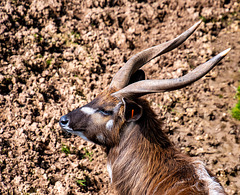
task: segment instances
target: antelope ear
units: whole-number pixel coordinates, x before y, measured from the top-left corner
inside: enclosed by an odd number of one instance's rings
[[[124,108],[125,113],[124,113],[126,121],[129,122],[131,122],[136,121],[140,119],[142,115],[142,106],[141,106],[136,103],[135,102],[124,99],[123,100],[124,106],[125,110]]]
[[[141,69],[137,70],[134,74],[131,75],[130,80],[128,84],[128,85],[141,80],[145,80],[145,72],[142,70]]]

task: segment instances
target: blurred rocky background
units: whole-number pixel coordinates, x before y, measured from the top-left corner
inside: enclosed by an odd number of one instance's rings
[[[236,103],[236,90],[239,84],[240,76],[240,0],[202,0],[198,1],[154,0],[145,1],[141,0],[86,0],[82,1],[74,0],[1,0],[0,5],[0,173],[0,194],[114,194],[110,182],[106,168],[106,156],[99,146],[87,142],[76,136],[63,133],[58,124],[59,117],[70,111],[85,104],[91,100],[109,84],[116,71],[133,55],[142,50],[174,38],[187,29],[200,19],[204,21],[198,29],[183,45],[167,54],[153,60],[144,67],[148,79],[162,79],[182,76],[195,67],[209,59],[221,51],[231,47],[231,51],[225,59],[204,78],[187,88],[172,92],[146,96],[155,112],[164,123],[164,131],[169,135],[171,140],[185,153],[202,160],[213,173],[217,175],[221,183],[229,194],[234,195],[240,194],[240,122],[231,117],[231,110]]]

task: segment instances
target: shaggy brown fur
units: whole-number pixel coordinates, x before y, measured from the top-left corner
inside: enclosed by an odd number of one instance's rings
[[[199,181],[198,177],[195,172],[194,166],[192,165],[193,159],[180,153],[173,145],[161,129],[161,124],[158,120],[146,101],[142,100],[137,100],[136,102],[143,107],[143,114],[140,120],[134,123],[125,123],[120,130],[120,136],[119,143],[116,143],[115,147],[109,149],[108,160],[112,167],[112,176],[113,174],[112,182],[119,194],[197,194],[208,194],[208,190],[204,184],[204,181]]]
[[[166,194],[170,195],[209,194],[211,192],[219,194],[225,194],[223,188],[215,180],[209,172],[204,167],[201,162],[180,153],[174,146],[165,134],[161,129],[161,124],[150,107],[147,101],[135,98],[129,99],[121,99],[111,96],[113,90],[107,91],[102,93],[91,102],[81,108],[77,109],[66,115],[69,122],[67,127],[64,126],[67,131],[81,136],[86,139],[103,146],[108,156],[108,161],[110,172],[112,172],[112,184],[118,193],[123,195],[148,194]],[[131,115],[126,115],[129,107],[131,112],[132,106],[137,117],[133,119]],[[107,123],[112,120],[111,130],[107,128]],[[92,112],[84,111],[84,107]]]

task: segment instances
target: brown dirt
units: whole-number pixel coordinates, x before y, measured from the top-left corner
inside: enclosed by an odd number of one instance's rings
[[[88,0],[80,2],[75,0],[28,0],[24,1],[16,0],[3,0],[0,4],[0,172],[0,194],[112,194],[106,167],[106,156],[98,146],[84,141],[78,137],[66,134],[59,128],[58,121],[61,116],[76,108],[85,104],[92,99],[109,84],[113,75],[130,56],[146,48],[173,38],[188,28],[201,18],[205,21],[195,33],[179,48],[148,63],[144,68],[149,79],[178,77],[225,49],[231,47],[232,51],[211,73],[191,86],[181,90],[162,94],[150,95],[146,97],[151,103],[153,109],[165,123],[164,129],[169,135],[172,141],[185,153],[199,158],[204,161],[209,169],[217,176],[224,187],[229,194],[240,194],[240,122],[232,119],[230,111],[236,102],[235,95],[240,77],[240,2],[227,0],[215,1],[204,0],[198,1],[175,1],[171,0],[155,1],[102,0],[98,1]]]

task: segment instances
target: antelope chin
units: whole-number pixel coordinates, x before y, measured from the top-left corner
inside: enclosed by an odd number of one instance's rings
[[[72,134],[79,136],[83,139],[87,141],[90,141],[91,142],[84,134],[82,131],[71,131]]]
[[[84,133],[85,129],[72,130],[74,129],[67,127],[62,127],[62,130],[66,131],[65,132],[79,136],[83,139],[87,141],[88,141],[92,142],[84,135],[83,131]]]

